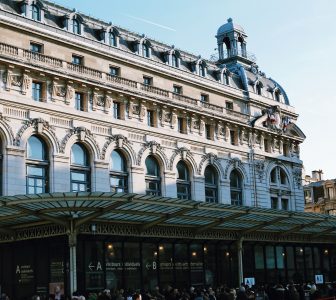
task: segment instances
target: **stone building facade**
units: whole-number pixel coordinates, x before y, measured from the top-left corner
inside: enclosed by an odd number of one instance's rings
[[[112,150],[117,150],[125,160],[127,177],[126,182],[128,193],[146,193],[146,157],[152,156],[159,165],[159,187],[154,193],[169,197],[177,197],[177,162],[183,161],[187,170],[189,191],[185,197],[205,202],[205,169],[210,165],[213,178],[213,196],[208,196],[208,201],[231,204],[302,211],[304,206],[302,187],[300,183],[302,164],[298,147],[305,137],[295,123],[298,116],[291,105],[283,88],[274,80],[266,77],[255,63],[255,58],[246,52],[246,33],[242,27],[233,23],[231,19],[217,30],[217,40],[219,53],[217,58],[210,61],[148,38],[47,2],[46,1],[1,1],[1,4],[1,134],[3,164],[2,195],[26,194],[27,190],[27,140],[34,135],[44,143],[48,153],[43,162],[47,165],[42,192],[59,192],[70,191],[71,149],[75,143],[82,145],[88,157],[88,174],[86,191],[110,191],[110,162]],[[235,173],[230,184],[230,176],[235,169]]]
[[[145,289],[172,284],[178,287],[227,284],[236,287],[246,278],[255,277],[256,282],[312,281],[316,273],[324,276],[325,280],[334,280],[336,255],[334,247],[336,222],[334,217],[305,213],[300,148],[305,136],[295,123],[298,117],[282,86],[259,69],[254,56],[247,52],[247,36],[243,28],[230,19],[219,28],[216,35],[218,54],[207,59],[47,1],[33,0],[0,0],[0,128],[1,158],[0,237],[0,285],[15,299],[23,299],[38,290],[40,294],[53,294],[56,287],[61,287],[66,295],[78,290],[98,291],[104,288]]]

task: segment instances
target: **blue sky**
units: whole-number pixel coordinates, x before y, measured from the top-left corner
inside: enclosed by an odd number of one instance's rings
[[[168,1],[156,0],[137,1],[133,0],[56,0],[57,3],[77,10],[128,29],[182,49],[206,58],[215,53],[216,43],[215,35],[218,27],[226,22],[227,18],[232,17],[234,22],[242,25],[248,35],[247,50],[255,54],[260,68],[269,77],[276,79],[285,89],[293,106],[300,115],[298,124],[307,137],[301,148],[301,156],[308,174],[315,169],[323,169],[326,178],[336,178],[336,92],[336,77],[334,73],[336,68],[336,36],[334,23],[336,19],[336,0],[281,0],[276,1],[264,0],[172,0]]]

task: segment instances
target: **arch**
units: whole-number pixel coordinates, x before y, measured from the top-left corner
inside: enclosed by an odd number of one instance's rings
[[[13,131],[11,127],[9,126],[7,118],[6,118],[2,116],[4,115],[0,114],[0,136],[3,141],[3,143],[2,147],[6,146],[7,145],[14,145],[15,143],[15,139]]]
[[[90,157],[89,152],[87,148],[84,144],[80,142],[76,142],[71,146],[70,153],[70,164],[73,165],[89,166],[90,164]],[[82,161],[84,162],[80,163],[75,162],[80,160],[84,160]]]
[[[208,202],[213,203],[217,203],[219,200],[219,190],[220,174],[214,165],[213,165],[208,164],[204,170],[204,181],[205,201]]]
[[[224,171],[219,159],[218,158],[214,153],[209,153],[205,155],[204,154],[199,164],[198,173],[200,175],[204,174],[205,169],[208,165],[212,165],[216,168],[218,173],[219,173],[219,178],[222,178]]]
[[[218,80],[222,83],[228,85],[230,85],[230,78],[232,74],[228,68],[227,69],[226,65],[224,65],[219,69],[217,71]]]
[[[191,173],[193,174],[197,173],[198,168],[197,165],[197,164],[191,152],[186,148],[182,148],[184,147],[176,149],[175,149],[170,159],[169,168],[171,170],[173,170],[175,166],[176,168],[177,163],[181,160],[185,161],[189,166]]]
[[[48,147],[44,140],[44,139],[37,135],[31,135],[28,139],[26,145],[26,157],[27,159],[40,160],[45,160],[48,156]],[[36,151],[40,153],[39,154],[35,153]]]
[[[291,173],[287,166],[282,163],[279,161],[275,162],[270,162],[267,166],[265,171],[266,175],[266,182],[270,183],[271,177],[271,173],[274,168],[278,167],[282,169],[285,173],[287,177],[288,181],[288,185],[290,190],[293,190],[293,183],[291,179],[292,176],[290,176]]]
[[[60,144],[52,126],[50,126],[48,122],[40,118],[35,118],[37,119],[33,119],[25,121],[23,125],[19,130],[14,140],[14,146],[21,146],[25,147],[28,139],[30,136],[35,134],[45,138],[49,148],[52,149],[53,153],[58,153],[60,150]]]
[[[152,155],[159,158],[160,161],[164,170],[168,170],[169,168],[169,162],[167,157],[163,150],[163,149],[160,144],[154,141],[150,141],[143,145],[143,147],[139,150],[136,161],[138,166],[140,166],[144,165],[144,157],[147,157],[148,155]]]
[[[60,153],[66,154],[70,157],[70,150],[73,144],[77,142],[80,142],[84,144],[87,148],[90,153],[90,156],[94,159],[99,159],[100,157],[100,150],[97,141],[96,141],[94,136],[91,132],[91,131],[83,127],[77,127],[73,129],[70,129],[68,133],[63,139],[60,146]]]
[[[248,183],[248,174],[243,163],[242,163],[240,159],[236,158],[235,158],[228,160],[226,167],[225,166],[224,177],[225,179],[229,180],[229,174],[231,174],[232,170],[235,169],[239,171],[242,175],[244,184],[245,183]]]
[[[113,135],[110,137],[108,137],[102,149],[100,159],[107,161],[109,157],[113,150],[117,149],[123,152],[130,163],[130,165],[135,165],[136,163],[136,154],[132,146],[132,143],[125,136],[121,135]]]

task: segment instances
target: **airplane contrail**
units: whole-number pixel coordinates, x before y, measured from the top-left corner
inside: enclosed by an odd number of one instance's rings
[[[126,14],[122,14],[130,18],[134,18],[133,19],[141,21],[155,26],[168,30],[172,31],[176,31],[175,29],[167,26],[156,23],[145,19],[141,18]]]

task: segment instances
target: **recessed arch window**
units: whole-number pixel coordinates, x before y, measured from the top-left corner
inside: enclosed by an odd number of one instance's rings
[[[48,192],[48,164],[49,166],[47,151],[47,147],[45,143],[42,139],[34,135],[29,138],[27,142],[26,153],[26,190],[27,194],[36,194]]]
[[[262,95],[262,87],[263,87],[261,82],[258,82],[256,85],[256,92],[258,95]]]
[[[191,200],[191,194],[190,192],[191,188],[189,171],[187,166],[185,162],[183,161],[179,161],[176,167],[177,175],[177,183],[176,181],[177,189],[177,197],[180,199],[186,199]]]
[[[234,205],[242,205],[243,203],[243,182],[241,174],[236,170],[233,170],[230,175],[230,184],[231,204]]]
[[[203,77],[205,77],[206,74],[205,67],[201,62],[199,65],[199,75]]]
[[[178,56],[174,53],[171,55],[172,65],[172,66],[178,68],[179,66],[179,60]]]
[[[128,188],[128,184],[127,163],[125,158],[123,154],[118,150],[114,150],[111,154],[110,159],[110,186],[111,192],[126,192],[127,194]]]
[[[72,192],[81,192],[90,191],[90,173],[89,158],[88,153],[84,146],[76,142],[71,149],[71,169],[70,171],[71,189]]]
[[[161,182],[160,171],[160,167],[156,158],[152,156],[148,156],[145,161],[146,171],[145,179],[146,183],[146,193],[147,195],[151,195],[160,196],[161,194]]]
[[[149,43],[143,42],[142,47],[142,55],[145,57],[149,58],[150,56],[150,48],[148,44]]]
[[[204,172],[205,182],[205,198],[206,202],[210,202],[213,203],[218,202],[218,174],[216,170],[213,166],[209,165],[210,166],[207,166]]]
[[[80,32],[80,23],[77,19],[73,19],[72,22],[72,31],[74,34],[78,34],[79,36]]]
[[[36,21],[41,21],[41,13],[40,9],[37,5],[33,4],[31,5],[32,15],[32,19]]]
[[[270,174],[270,184],[271,208],[275,209],[279,209],[288,210],[289,208],[290,188],[289,184],[288,177],[284,169],[279,166],[275,166],[272,170]]]
[[[109,42],[110,46],[114,46],[115,47],[117,46],[117,42],[116,35],[113,31],[110,31],[109,34]]]

